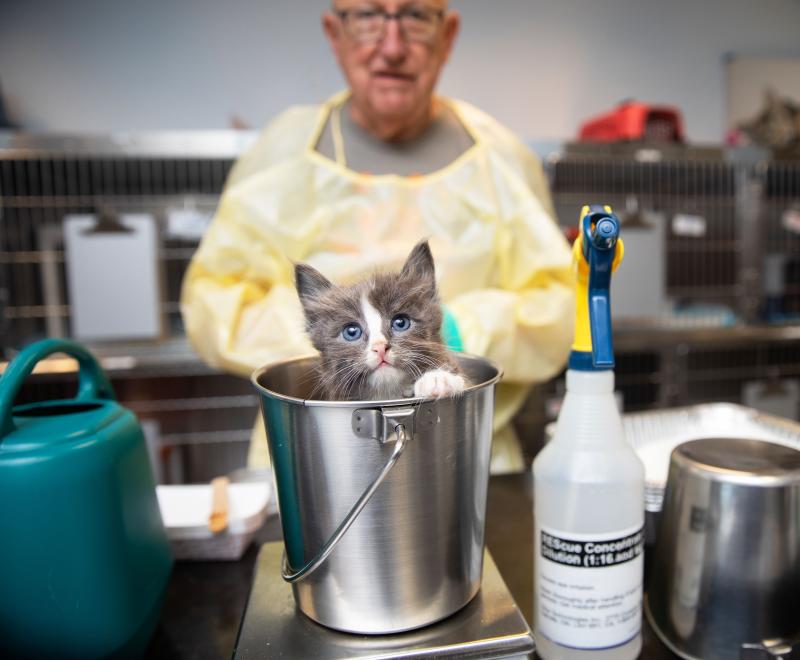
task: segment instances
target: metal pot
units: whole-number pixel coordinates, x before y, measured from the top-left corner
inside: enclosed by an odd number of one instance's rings
[[[792,645],[800,652],[800,621],[797,606],[800,595],[800,451],[774,443],[732,438],[708,438],[680,444],[672,453],[651,578],[645,609],[655,631],[672,650],[683,658],[710,660],[735,658],[790,657]]]
[[[252,380],[260,394],[277,488],[285,548],[283,577],[291,583],[299,610],[323,625],[348,632],[383,634],[418,628],[445,618],[465,605],[477,594],[481,579],[495,384],[501,379],[499,370],[480,358],[458,355],[456,359],[472,384],[460,397],[430,401],[411,399],[384,401],[310,401],[318,358],[301,358],[267,366],[254,373]]]

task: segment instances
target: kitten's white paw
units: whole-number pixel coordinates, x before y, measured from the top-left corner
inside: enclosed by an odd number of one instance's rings
[[[416,397],[430,398],[431,397],[438,398],[452,396],[459,394],[465,389],[466,384],[465,380],[462,376],[443,369],[437,369],[425,373],[414,383],[414,393]]]

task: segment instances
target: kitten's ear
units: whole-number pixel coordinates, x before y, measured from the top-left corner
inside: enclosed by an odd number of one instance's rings
[[[765,105],[770,108],[773,108],[780,105],[781,97],[773,86],[769,86],[764,89],[764,93]]]
[[[304,307],[310,302],[314,300],[334,285],[318,271],[309,265],[300,263],[295,265],[295,281],[298,294]]]
[[[402,269],[401,275],[408,276],[412,276],[419,279],[428,280],[435,285],[435,270],[433,258],[427,240],[419,243],[413,248]]]

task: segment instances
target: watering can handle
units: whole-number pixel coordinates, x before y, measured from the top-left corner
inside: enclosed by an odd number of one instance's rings
[[[397,436],[397,440],[392,453],[382,470],[369,485],[356,502],[326,543],[321,548],[318,554],[297,571],[293,572],[290,568],[284,551],[282,561],[282,576],[285,581],[293,583],[306,577],[322,565],[325,560],[331,553],[337,544],[357,518],[388,474],[402,453],[409,438],[405,426],[397,423],[394,430]]]
[[[7,367],[0,380],[0,440],[15,429],[12,417],[13,404],[24,381],[32,372],[39,361],[54,353],[63,353],[76,359],[79,365],[77,400],[105,399],[114,400],[114,393],[108,378],[96,360],[86,348],[72,341],[61,339],[47,339],[29,345],[18,354]]]

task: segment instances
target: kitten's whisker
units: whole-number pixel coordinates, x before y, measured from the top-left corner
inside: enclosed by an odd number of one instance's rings
[[[417,363],[420,363],[431,368],[431,369],[435,369],[439,368],[443,365],[439,362],[429,358],[425,357],[421,357],[416,360]]]
[[[344,362],[331,371],[324,374],[321,380],[321,384],[335,396],[340,399],[340,393],[348,394],[349,390],[348,383],[356,378],[358,374],[358,364],[351,362]]]
[[[337,385],[338,388],[342,393],[344,399],[350,399],[353,389],[358,382],[360,374],[359,364],[354,363],[349,364],[347,369],[341,369],[340,373],[342,377]]]
[[[339,389],[342,393],[342,398],[349,399],[355,381],[356,371],[354,366],[351,366],[351,368],[342,373],[343,376],[338,385]]]

